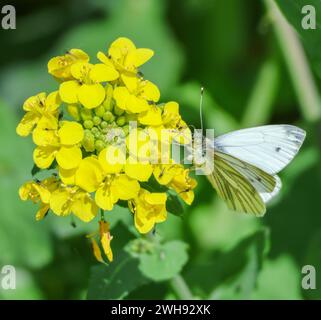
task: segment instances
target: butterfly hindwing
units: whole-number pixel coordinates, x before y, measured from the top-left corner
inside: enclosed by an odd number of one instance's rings
[[[279,179],[277,176],[273,176],[254,166],[229,155],[219,152],[215,152],[214,159],[214,170],[211,174],[207,176],[213,187],[217,190],[218,194],[227,204],[231,210],[253,214],[257,216],[262,216],[266,212],[265,203],[271,199],[280,189],[279,183]]]

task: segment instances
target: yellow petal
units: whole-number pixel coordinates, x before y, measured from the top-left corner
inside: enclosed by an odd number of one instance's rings
[[[162,124],[161,110],[156,106],[153,106],[148,110],[144,112],[139,114],[138,119],[141,124],[154,126],[158,126]]]
[[[132,92],[133,92],[137,89],[139,81],[138,77],[137,76],[136,71],[135,73],[131,72],[125,72],[121,73],[121,78],[123,81],[126,87]]]
[[[112,210],[114,205],[119,199],[116,192],[114,192],[113,188],[110,188],[110,186],[106,184],[105,184],[97,189],[95,196],[95,202],[96,202],[98,206],[104,210],[110,211]]]
[[[70,145],[68,146],[74,145],[81,142],[83,140],[84,136],[84,132],[83,128],[80,123],[68,121],[64,121],[61,128],[59,129],[58,134],[60,139],[60,143],[64,145]]]
[[[57,115],[46,113],[40,119],[37,124],[37,128],[48,129],[53,130],[58,128],[58,120]]]
[[[149,193],[145,195],[145,201],[149,203],[151,205],[165,205],[167,197],[166,193]]]
[[[123,174],[119,176],[114,179],[113,184],[115,186],[119,199],[124,200],[129,200],[137,197],[140,189],[140,184],[136,180],[129,178],[127,175]]]
[[[61,103],[61,98],[60,100],[59,92],[57,91],[55,91],[51,93],[46,97],[45,106],[46,104],[46,110],[49,112],[53,112],[58,109]]]
[[[46,188],[39,183],[34,183],[33,185],[35,189],[39,195],[41,200],[44,204],[48,204],[50,200],[51,194],[47,188]]]
[[[55,155],[57,151],[57,148],[49,146],[45,147],[38,146],[34,151],[33,155],[33,159],[38,168],[45,169],[50,167],[50,166],[53,162],[55,158]]]
[[[128,100],[127,103],[126,109],[130,112],[135,113],[140,113],[145,111],[149,109],[150,107],[150,106],[146,100],[139,98],[138,97],[134,95],[130,95]]]
[[[120,147],[116,147],[116,146],[111,145],[101,151],[99,155],[99,161],[105,173],[108,174],[119,173],[122,169],[126,160],[126,155],[125,157],[126,150],[122,150]]]
[[[78,94],[79,88],[82,86],[77,82],[79,81],[72,80],[71,81],[67,81],[62,83],[59,88],[59,94],[61,98],[61,100],[65,102],[70,104],[77,103],[78,101]]]
[[[80,219],[85,222],[89,222],[93,219],[94,219],[98,212],[98,208],[94,201],[91,199],[90,195],[89,195],[84,192],[80,192],[76,194],[75,195],[72,205],[71,209],[74,214]]]
[[[48,212],[48,211],[50,208],[48,204],[42,204],[36,214],[36,221],[39,221],[43,219]]]
[[[78,98],[80,103],[86,108],[91,109],[101,105],[105,98],[105,91],[104,87],[100,84],[95,84],[89,85],[83,84],[78,91]]]
[[[63,188],[59,188],[51,194],[50,203],[50,207],[51,209],[56,215],[61,216],[65,216],[70,214],[71,212],[71,203],[72,203],[71,199],[72,195],[71,194],[67,189]]]
[[[101,251],[95,239],[92,238],[91,240],[93,251],[93,253],[95,257],[98,262],[104,263],[104,261],[102,257]]]
[[[130,94],[127,88],[125,87],[116,87],[113,92],[114,99],[116,100],[116,103],[118,107],[124,110],[126,110],[130,95]]]
[[[151,231],[153,228],[155,224],[154,220],[152,219],[148,219],[150,220],[144,219],[145,220],[140,219],[140,216],[139,211],[140,213],[139,209],[135,214],[134,216],[134,220],[135,226],[138,231],[143,234],[145,234]]]
[[[125,55],[130,52],[136,49],[136,48],[133,42],[129,39],[125,37],[120,37],[114,41],[111,45],[109,51],[109,55],[111,55],[113,59],[117,59],[115,60],[121,59],[123,55]]]
[[[142,88],[140,92],[140,96],[146,100],[156,102],[158,102],[160,98],[160,92],[157,86],[151,82],[146,80],[144,80],[143,83]]]
[[[56,155],[56,159],[60,167],[67,170],[73,169],[77,167],[81,161],[82,157],[82,153],[80,148],[75,146],[73,147],[61,147],[59,151],[58,151]]]
[[[92,81],[97,82],[103,82],[116,80],[119,76],[119,74],[115,68],[110,66],[108,66],[105,64],[98,64],[94,65],[90,72],[90,77]]]
[[[125,61],[125,65],[130,67],[132,66],[137,68],[145,63],[149,60],[150,60],[154,53],[152,50],[143,48],[139,48],[130,52],[127,56]]]
[[[86,81],[89,73],[93,66],[92,64],[80,61],[71,65],[70,69],[71,75],[76,79],[81,81],[79,82],[84,82],[84,80]]]
[[[75,175],[77,168],[72,169],[68,170],[62,169],[64,168],[59,167],[59,176],[62,181],[65,185],[74,185],[75,183]]]
[[[110,232],[103,232],[105,233],[101,234],[101,238],[100,238],[103,249],[105,254],[110,262],[114,261],[113,260],[113,255],[112,250],[110,245],[112,238],[110,234]]]
[[[67,106],[67,110],[69,114],[74,120],[79,121],[80,121],[81,117],[80,119],[80,112],[78,104],[70,104]]]
[[[100,52],[97,53],[97,57],[99,61],[100,61],[106,65],[111,68],[114,67],[113,63],[111,61],[104,53],[100,51]]]
[[[16,129],[17,134],[21,136],[28,136],[31,132],[39,120],[39,116],[35,113],[31,112],[27,112],[22,119],[18,125]]]
[[[148,180],[152,174],[153,170],[153,168],[150,164],[146,163],[130,163],[130,161],[128,161],[125,165],[125,173],[131,178],[135,179],[139,181],[148,181]]]
[[[33,141],[36,145],[41,146],[53,146],[58,145],[59,141],[55,130],[46,130],[38,127],[33,131],[32,138],[33,136]]]
[[[23,110],[27,111],[31,111],[36,112],[36,110],[35,109],[41,105],[41,103],[45,104],[46,94],[45,92],[42,92],[34,96],[29,97],[24,103],[23,106]]]
[[[69,50],[68,54],[73,56],[75,58],[79,60],[81,60],[87,62],[89,61],[89,57],[87,53],[80,49],[73,49]]]
[[[88,157],[82,160],[76,173],[76,185],[80,186],[80,187],[88,192],[93,192],[97,190],[103,179],[102,168],[99,162],[96,158],[92,157]]]

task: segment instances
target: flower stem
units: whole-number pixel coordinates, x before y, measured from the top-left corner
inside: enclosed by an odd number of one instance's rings
[[[181,275],[176,275],[170,282],[170,284],[173,290],[177,296],[180,300],[193,300],[196,298],[194,298],[192,293],[189,288],[184,279]]]
[[[104,210],[102,209],[100,209],[101,221],[104,221],[105,222]]]
[[[269,121],[270,114],[279,88],[280,72],[278,64],[275,58],[271,58],[264,62],[256,80],[256,84],[251,94],[247,105],[245,111],[242,121],[242,126],[247,127],[262,125]]]
[[[293,85],[300,104],[302,114],[305,119],[310,122],[316,122],[321,119],[321,103],[316,84],[315,84],[312,73],[309,67],[308,62],[301,43],[296,33],[284,17],[274,0],[265,0],[265,3],[272,21],[279,44],[284,56]]]

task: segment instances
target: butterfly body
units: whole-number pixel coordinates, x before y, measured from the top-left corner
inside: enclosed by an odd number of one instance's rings
[[[268,125],[259,127],[238,130],[218,137],[213,141],[207,141],[206,146],[212,154],[214,159],[214,170],[207,177],[218,194],[227,204],[231,210],[253,214],[257,216],[263,216],[266,210],[266,205],[281,189],[281,181],[277,174],[292,160],[299,150],[305,138],[305,131],[297,127],[289,125]]]

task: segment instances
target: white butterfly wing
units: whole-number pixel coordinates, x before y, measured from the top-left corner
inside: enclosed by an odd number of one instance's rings
[[[297,153],[301,146],[305,138],[305,131],[295,126],[289,125],[269,125],[238,130],[215,138],[214,145],[215,150],[232,156],[259,168],[267,173],[274,175],[283,169],[293,158]]]

